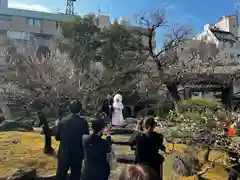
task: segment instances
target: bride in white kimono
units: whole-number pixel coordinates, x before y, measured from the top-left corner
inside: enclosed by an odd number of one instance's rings
[[[116,127],[123,126],[125,122],[124,121],[123,112],[122,112],[124,107],[122,103],[122,96],[120,94],[116,94],[114,97],[113,102],[113,107],[114,111],[112,117],[112,126],[118,126]]]

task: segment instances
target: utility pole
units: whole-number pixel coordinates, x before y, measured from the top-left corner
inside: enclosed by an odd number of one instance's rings
[[[73,15],[74,13],[74,5],[76,1],[77,0],[67,0],[66,13],[66,14]]]
[[[237,21],[237,27],[239,27],[239,21],[238,23],[239,18],[238,20],[239,12],[239,3],[235,4],[236,13]]]

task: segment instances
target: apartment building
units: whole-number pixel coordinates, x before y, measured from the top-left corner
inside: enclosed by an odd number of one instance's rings
[[[216,23],[212,24],[205,24],[202,32],[197,35],[192,39],[185,43],[179,50],[179,59],[185,60],[191,57],[193,52],[197,54],[200,59],[206,57],[207,54],[214,56],[218,55],[222,60],[230,62],[233,61],[240,60],[240,43],[239,39],[240,35],[240,29],[238,21],[238,12],[235,14],[223,16],[218,19]],[[194,96],[203,97],[214,97],[215,93],[203,92],[199,92],[194,94]],[[240,85],[236,83],[233,87],[233,97],[239,97],[240,91]]]
[[[50,13],[34,11],[20,9],[8,8],[8,0],[0,0],[0,44],[4,44],[5,42],[10,40],[12,42],[16,45],[25,43],[25,46],[29,46],[42,44],[47,45],[51,44],[60,34],[60,22],[70,20],[73,18],[73,15],[69,15],[62,13]],[[111,23],[110,16],[103,15],[99,11],[96,16],[97,24],[100,28],[108,27]],[[120,17],[119,22],[120,24],[124,24],[129,31],[134,33],[147,31],[147,29],[139,27],[133,26],[132,27],[127,18]],[[148,47],[148,39],[145,37],[143,37],[143,43]],[[155,38],[153,44],[156,45]]]
[[[24,43],[24,42],[32,44],[47,43],[54,39],[60,33],[59,28],[59,22],[72,19],[72,15],[50,13],[25,10],[20,9],[8,8],[8,0],[0,0],[0,40],[2,44],[6,38],[17,43],[19,42]]]

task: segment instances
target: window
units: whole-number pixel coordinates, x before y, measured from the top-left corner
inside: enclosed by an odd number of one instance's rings
[[[234,58],[234,54],[231,53],[230,56],[231,60],[232,59]]]
[[[18,39],[22,40],[27,39],[28,35],[26,32],[16,31],[9,31],[8,30],[7,35],[10,39]]]
[[[0,36],[3,36],[1,35],[6,36],[7,32],[6,30],[0,30]]]
[[[31,18],[27,18],[27,23],[28,25],[40,27],[40,19]]]
[[[237,54],[237,58],[240,58],[240,54]]]
[[[225,58],[228,58],[228,53],[225,53]]]
[[[13,21],[12,20],[12,16],[6,15],[4,15],[0,14],[0,21],[9,22]]]

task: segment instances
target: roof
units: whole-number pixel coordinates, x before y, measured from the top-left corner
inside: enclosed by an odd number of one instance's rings
[[[11,8],[4,8],[0,7],[0,14],[4,15],[17,16],[27,17],[34,18],[50,20],[57,21],[64,21],[71,20],[73,17],[73,15],[69,15],[61,13],[58,14],[54,13],[50,13],[42,12],[27,10]]]
[[[126,26],[127,30],[134,33],[140,32],[143,33],[149,33],[149,32],[148,28],[141,27],[137,26]]]
[[[236,37],[230,32],[220,30],[216,29],[210,29],[210,30],[218,40],[223,41],[227,41],[234,42],[238,41]]]

